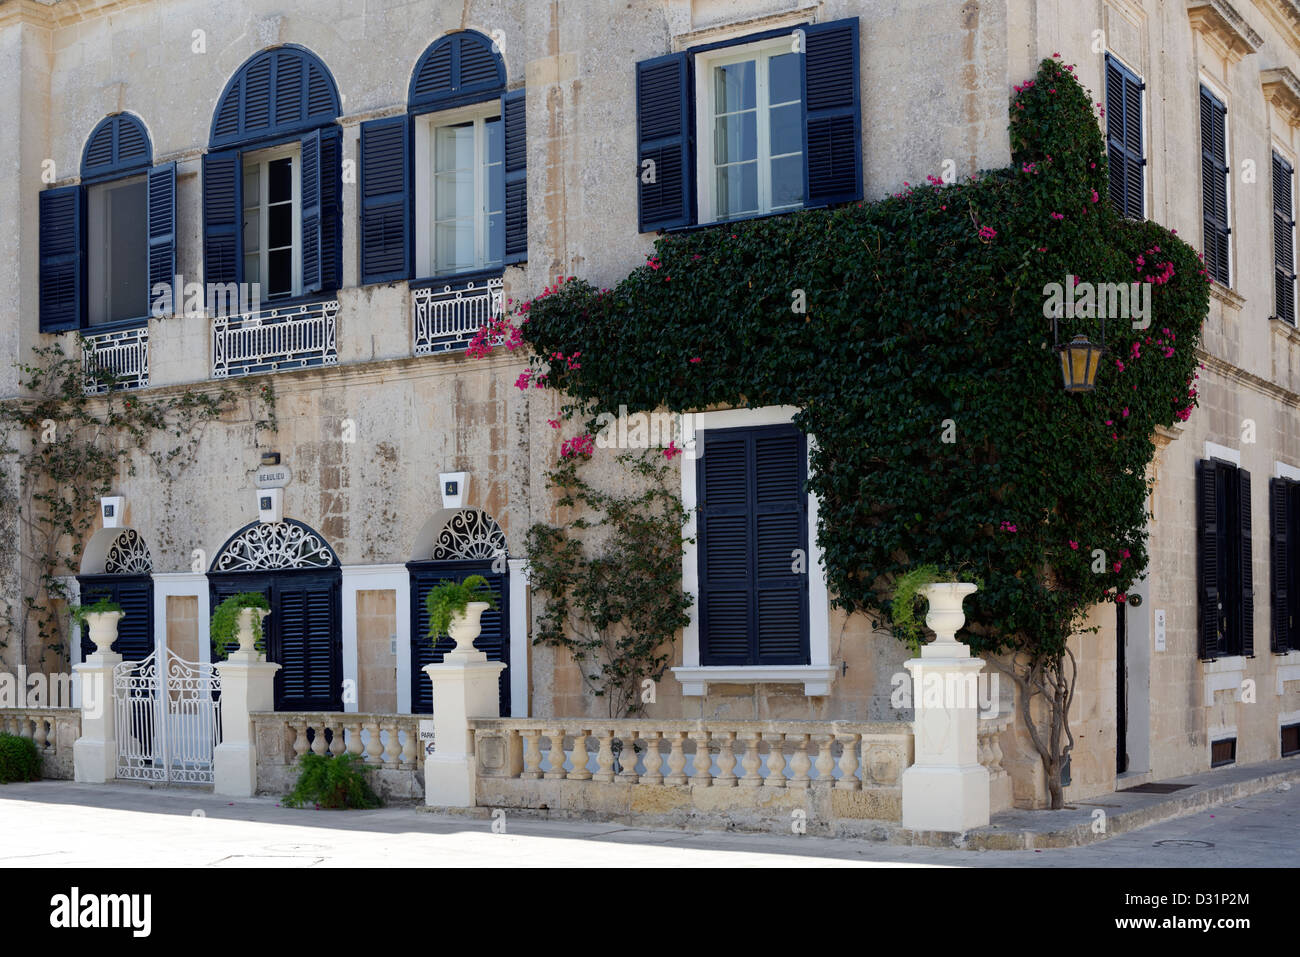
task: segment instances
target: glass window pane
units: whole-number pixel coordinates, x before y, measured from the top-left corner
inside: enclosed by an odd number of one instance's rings
[[[487,218],[488,252],[487,260],[483,265],[488,266],[499,264],[504,260],[504,217],[499,210],[490,214]]]
[[[770,134],[770,155],[775,156],[802,151],[803,132],[801,105],[797,103],[772,109],[769,116]]]
[[[270,207],[267,211],[268,237],[268,249],[274,249],[280,247],[286,247],[292,245],[292,204],[283,203]]]
[[[801,153],[773,160],[771,164],[771,191],[773,208],[802,205],[803,197],[803,158]]]
[[[453,221],[436,223],[435,228],[435,268],[439,273],[475,267],[474,242],[474,226],[471,218]]]
[[[261,283],[261,278],[260,270],[261,264],[260,253],[255,252],[244,256],[244,281],[248,283]]]
[[[741,110],[756,108],[756,61],[750,60],[714,68],[715,89],[715,113],[719,114]]]
[[[757,111],[752,111],[723,117],[718,117],[715,121],[715,148],[714,161],[718,166],[725,163],[749,161],[757,158]]]
[[[474,180],[472,170],[437,174],[435,185],[435,203],[434,216],[435,220],[451,219],[470,214],[473,208],[473,186]]]
[[[268,298],[292,295],[292,251],[287,249],[268,252],[267,257],[268,262],[267,293]]]
[[[790,52],[771,57],[768,62],[769,76],[769,104],[775,104],[801,100],[800,54]]]
[[[268,203],[286,202],[292,200],[292,158],[286,157],[281,159],[271,161],[268,165]]]
[[[243,246],[245,253],[256,252],[260,249],[260,210],[255,207],[244,211],[244,225]]]
[[[245,166],[244,175],[242,201],[245,209],[256,208],[260,202],[260,166],[256,165]]]
[[[717,217],[723,219],[752,214],[758,212],[757,191],[757,162],[746,163],[718,168],[716,172],[716,193],[715,198]]]
[[[472,122],[452,126],[440,127],[436,129],[434,155],[435,171],[446,171],[458,169],[471,169],[474,161],[474,135]]]
[[[486,138],[486,146],[485,155],[487,164],[498,164],[504,162],[504,135],[503,124],[500,118],[493,118],[486,121],[484,125]]]
[[[93,187],[89,192],[88,215],[88,267],[89,271],[88,320],[90,325],[148,316],[150,309],[147,268],[147,187],[144,178]]]

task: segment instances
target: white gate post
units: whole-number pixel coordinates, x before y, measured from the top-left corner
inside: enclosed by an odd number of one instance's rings
[[[228,796],[249,797],[256,793],[256,744],[251,713],[274,710],[273,677],[281,665],[267,662],[252,646],[250,613],[257,610],[245,609],[240,619],[250,619],[248,641],[244,641],[245,621],[240,622],[241,647],[217,666],[221,680],[221,712],[222,742],[215,747],[213,757],[214,793]]]
[[[473,648],[472,643],[480,630],[479,618],[488,605],[482,602],[471,602],[464,617],[454,616],[450,630],[459,647],[446,653],[442,663],[426,665],[423,669],[432,683],[433,719],[436,749],[425,757],[425,805],[448,807],[476,807],[476,763],[469,720],[478,717],[497,717],[499,713],[499,676],[506,667],[505,663],[488,661],[486,654]]]
[[[114,698],[114,667],[123,660],[121,655],[109,650],[116,637],[118,620],[123,614],[113,611],[86,615],[91,638],[97,648],[84,662],[74,665],[74,671],[80,676],[81,734],[74,744],[74,781],[81,783],[104,783],[116,778],[117,756]]]
[[[971,583],[939,583],[924,589],[930,606],[925,623],[935,632],[936,640],[922,647],[921,657],[907,661],[904,666],[913,674],[914,743],[915,761],[902,775],[902,826],[912,829],[958,832],[990,824],[990,787],[988,770],[978,761],[978,674],[985,664],[981,658],[972,657],[967,646],[955,640],[955,634],[965,621],[961,600],[977,588]]]

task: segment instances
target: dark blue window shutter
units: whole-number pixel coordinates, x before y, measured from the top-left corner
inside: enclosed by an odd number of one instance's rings
[[[85,226],[85,190],[80,185],[42,191],[39,196],[39,330],[50,334],[81,327],[85,308],[84,278],[85,274],[84,230]]]
[[[1219,578],[1222,531],[1218,506],[1220,474],[1215,461],[1201,460],[1196,465],[1199,576],[1198,585],[1198,629],[1197,650],[1199,659],[1215,658],[1219,653],[1222,613],[1220,598],[1221,583]]]
[[[1230,228],[1228,222],[1227,199],[1226,107],[1204,87],[1200,88],[1200,110],[1202,158],[1204,262],[1212,279],[1226,285],[1230,278],[1229,255]]]
[[[1238,530],[1239,550],[1239,587],[1240,654],[1249,657],[1254,655],[1253,641],[1254,637],[1253,621],[1254,605],[1252,546],[1251,485],[1250,473],[1243,469],[1237,469],[1239,523]]]
[[[804,27],[806,42],[804,58],[805,103],[805,157],[806,171],[805,206],[815,206],[860,200],[863,194],[861,166],[861,127],[859,97],[859,54],[858,17]]]
[[[480,636],[474,640],[474,647],[484,653],[490,661],[500,661],[509,665],[509,598],[508,575],[492,571],[492,561],[474,562],[470,561],[440,562],[410,562],[411,638],[412,713],[432,714],[432,684],[422,668],[429,664],[442,662],[444,654],[455,645],[449,637],[443,635],[435,646],[427,636],[429,624],[425,600],[430,589],[442,581],[462,581],[470,574],[480,574],[486,579],[500,607],[488,610],[482,615]],[[510,716],[509,671],[508,666],[499,678],[499,712],[502,717]]]
[[[1292,537],[1291,528],[1294,521],[1292,507],[1294,483],[1286,479],[1272,478],[1269,484],[1270,516],[1270,547],[1271,609],[1270,650],[1277,654],[1286,654],[1290,647],[1294,616],[1291,585],[1292,565],[1290,553]]]
[[[509,264],[527,260],[526,119],[526,100],[524,88],[506,94],[502,99],[505,151],[504,164],[505,195],[504,200],[505,234],[504,263]]]
[[[640,62],[636,66],[638,159],[636,171],[639,207],[639,232],[647,232],[689,225],[694,221],[692,111],[690,106],[691,68],[687,53],[676,53]]]
[[[336,124],[320,129],[320,168],[321,266],[320,289],[327,292],[337,290],[342,284],[342,130]]]
[[[338,580],[308,580],[274,584],[273,614],[268,620],[275,619],[273,642],[268,645],[269,659],[281,664],[281,671],[277,673],[277,710],[307,710],[342,711],[342,681],[340,632],[338,627],[340,587]]]
[[[241,235],[242,229],[242,169],[239,151],[233,150],[206,154],[203,159],[204,270],[206,283],[223,283],[240,282],[242,278]]]
[[[321,222],[322,201],[321,196],[321,148],[319,131],[312,131],[300,140],[300,156],[301,160],[300,183],[301,192],[302,290],[304,294],[318,292],[321,287],[321,265],[322,261]]]
[[[151,169],[148,175],[148,244],[149,266],[149,294],[151,303],[155,297],[155,287],[161,284],[170,286],[175,275],[176,163],[169,163]],[[175,304],[175,299],[182,291],[173,289],[172,300],[179,312],[179,304]]]
[[[334,122],[339,114],[340,102],[333,80],[323,63],[305,48],[287,45],[257,53],[241,66],[223,92],[214,114],[209,147],[229,147],[299,133]]]
[[[410,277],[413,246],[411,234],[411,121],[407,115],[362,123],[360,131],[361,253],[361,284],[368,284],[401,280]]]
[[[86,183],[142,171],[152,162],[152,150],[148,135],[141,121],[131,114],[120,113],[103,119],[90,134],[83,155],[81,171],[82,182]]]
[[[1146,164],[1142,135],[1142,93],[1145,87],[1135,75],[1107,53],[1105,67],[1107,139],[1110,202],[1118,214],[1129,218],[1140,219],[1144,218],[1144,168]]]
[[[807,574],[795,571],[798,555],[808,556],[805,438],[793,425],[705,432],[698,476],[701,664],[708,665],[755,665],[808,664],[809,658]]]
[[[426,50],[417,63],[408,88],[408,109],[423,112],[487,100],[504,91],[506,76],[503,59],[494,50],[494,43],[490,38],[473,30],[465,30],[440,38]]]
[[[1273,224],[1274,252],[1275,308],[1277,317],[1293,325],[1296,321],[1295,306],[1295,273],[1294,242],[1295,228],[1293,201],[1294,170],[1289,164],[1274,152],[1272,160]]]
[[[85,606],[105,598],[122,606],[123,616],[118,623],[118,636],[110,649],[129,661],[141,661],[154,651],[153,580],[148,577],[131,576],[116,580],[108,578],[79,579],[81,587],[81,604]],[[82,661],[86,660],[93,650],[88,637],[88,630],[83,626],[81,638]]]

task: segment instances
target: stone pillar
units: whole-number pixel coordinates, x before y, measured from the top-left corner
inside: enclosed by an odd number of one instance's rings
[[[81,783],[103,783],[116,779],[117,748],[113,699],[113,674],[115,666],[123,660],[121,655],[110,650],[117,634],[117,624],[122,615],[116,611],[87,614],[86,619],[90,638],[96,650],[83,662],[74,666],[74,670],[80,677],[81,734],[74,744],[74,781]]]
[[[936,640],[922,647],[921,657],[904,663],[913,677],[914,739],[915,763],[902,774],[902,825],[910,829],[961,832],[990,823],[990,784],[988,770],[978,761],[978,674],[986,663],[970,654],[967,646],[955,640],[955,634],[964,622],[961,600],[977,588],[971,583],[941,583],[926,588],[930,608],[926,624],[936,633]]]
[[[497,717],[499,713],[499,677],[506,665],[500,662],[490,662],[483,652],[473,649],[472,641],[479,631],[479,618],[488,605],[481,602],[471,602],[463,622],[453,619],[451,633],[458,643],[457,649],[446,653],[443,663],[426,665],[423,669],[432,683],[432,692],[435,751],[425,757],[425,798],[427,806],[472,807],[476,805],[476,762],[469,719],[481,717]]]
[[[256,793],[256,743],[251,713],[274,710],[273,680],[281,665],[269,662],[252,646],[251,615],[259,612],[263,618],[268,612],[258,609],[245,609],[240,620],[240,647],[216,667],[221,679],[221,712],[222,742],[216,746],[213,757],[214,793],[227,796],[250,797]]]

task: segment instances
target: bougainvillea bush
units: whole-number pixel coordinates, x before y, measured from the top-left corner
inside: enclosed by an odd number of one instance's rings
[[[660,237],[651,258],[608,291],[571,279],[518,308],[506,334],[533,349],[532,366],[516,385],[560,389],[579,420],[603,412],[788,404],[801,408],[795,424],[816,439],[809,487],[820,497],[818,536],[835,602],[848,610],[887,609],[894,579],[921,562],[967,570],[985,586],[967,601],[970,644],[979,652],[1020,654],[1024,713],[1033,694],[1043,693],[1051,710],[1066,712],[1073,692],[1072,656],[1065,643],[1097,602],[1121,600],[1146,563],[1146,475],[1155,429],[1187,419],[1196,403],[1196,350],[1210,285],[1196,251],[1163,226],[1119,218],[1107,200],[1108,166],[1098,120],[1104,112],[1059,59],[1051,58],[1010,100],[1012,166],[949,184],[934,174],[878,202],[789,214]],[[1081,282],[1151,285],[1151,310],[1143,329],[1130,318],[1110,318],[1095,392],[1070,394],[1063,389],[1046,289]],[[1040,743],[1054,804],[1060,804],[1060,768],[1069,748],[1055,726]],[[1102,335],[1100,319],[1061,317],[1059,338]]]

